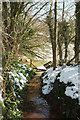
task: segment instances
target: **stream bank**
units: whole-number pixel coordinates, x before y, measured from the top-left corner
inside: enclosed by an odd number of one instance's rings
[[[28,88],[25,90],[24,95],[23,111],[23,118],[21,119],[26,120],[28,120],[30,118],[35,118],[33,119],[38,118],[40,118],[42,120],[46,118],[49,120],[51,120],[51,118],[53,119],[57,119],[61,120],[59,119],[64,119],[64,117],[61,113],[60,108],[60,106],[56,106],[55,101],[52,101],[53,98],[49,97],[47,97],[47,100],[41,93],[41,91],[42,83],[40,78],[42,74],[42,72],[37,72],[33,79],[32,78],[28,84],[27,83]],[[51,103],[53,104],[48,104]]]

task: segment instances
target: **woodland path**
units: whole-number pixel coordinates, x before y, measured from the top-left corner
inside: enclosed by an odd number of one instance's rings
[[[25,89],[24,96],[23,113],[23,120],[29,120],[29,118],[34,118],[31,120],[37,120],[38,117],[39,119],[40,120],[45,120],[46,117],[48,119],[46,120],[51,120],[51,118],[54,120],[56,119],[54,118],[58,118],[59,119],[64,117],[60,114],[60,113],[58,109],[58,107],[55,107],[55,103],[53,101],[53,106],[50,106],[47,102],[41,95],[41,81],[40,77],[42,73],[43,72],[36,72],[36,74],[33,79],[31,79],[29,84],[26,85],[28,85],[28,89],[26,91]],[[49,97],[48,99],[50,99]]]
[[[25,91],[24,96],[24,101],[23,116],[23,120],[24,120],[31,118],[35,118],[33,119],[38,118],[49,118],[49,105],[48,105],[46,100],[45,99],[41,97],[41,92],[40,94],[41,90],[41,81],[40,77],[42,73],[43,72],[37,72],[33,79],[31,80],[29,84],[26,85],[28,85],[28,89]]]

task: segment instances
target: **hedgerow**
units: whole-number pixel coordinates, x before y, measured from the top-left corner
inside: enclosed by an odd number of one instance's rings
[[[35,73],[35,71],[27,65],[20,62],[12,62],[10,68],[10,70],[7,66],[6,71],[4,74],[3,80],[3,84],[4,84],[6,80],[5,93],[3,89],[3,103],[2,101],[3,113],[2,111],[3,119],[6,120],[12,119],[14,120],[18,119],[20,120],[22,113],[23,96],[24,90],[27,86],[26,83],[29,82],[29,81],[33,76]]]

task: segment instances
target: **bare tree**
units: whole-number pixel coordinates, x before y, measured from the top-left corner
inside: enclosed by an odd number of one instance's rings
[[[55,19],[54,30],[53,27],[53,23],[52,19],[53,21],[52,17],[52,13],[53,1],[51,3],[49,14],[47,17],[47,23],[49,27],[50,38],[52,46],[53,60],[53,70],[57,67],[57,63],[56,60],[57,62],[56,55],[56,51],[57,43],[56,45],[57,39],[57,1],[55,1],[55,7],[54,11],[55,15]]]
[[[75,12],[76,13],[76,23],[75,24],[76,24],[75,31],[76,32],[76,36],[75,36],[75,56],[77,54],[77,57],[75,59],[76,64],[77,62],[79,62],[79,54],[78,51],[80,50],[79,46],[80,46],[80,1],[76,3],[76,11]],[[78,53],[78,54],[77,53]]]
[[[60,37],[61,37],[60,32],[61,34],[63,24],[59,22],[58,25],[58,37],[57,41],[58,45],[59,57],[59,64],[62,65],[62,41]],[[64,20],[64,12],[65,4],[64,0],[63,0],[63,4],[62,15],[62,23]]]
[[[65,4],[64,0],[63,1],[63,5],[62,16],[62,22],[64,19],[64,12]]]
[[[57,66],[57,0],[55,2],[55,7],[54,11],[55,15],[55,19],[54,32],[54,36],[53,49],[53,64],[54,70]]]

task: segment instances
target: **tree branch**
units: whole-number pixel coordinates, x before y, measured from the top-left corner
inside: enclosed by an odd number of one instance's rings
[[[69,63],[71,62],[76,58],[80,51],[80,49],[75,56],[69,61],[65,64],[67,65],[71,64]]]

